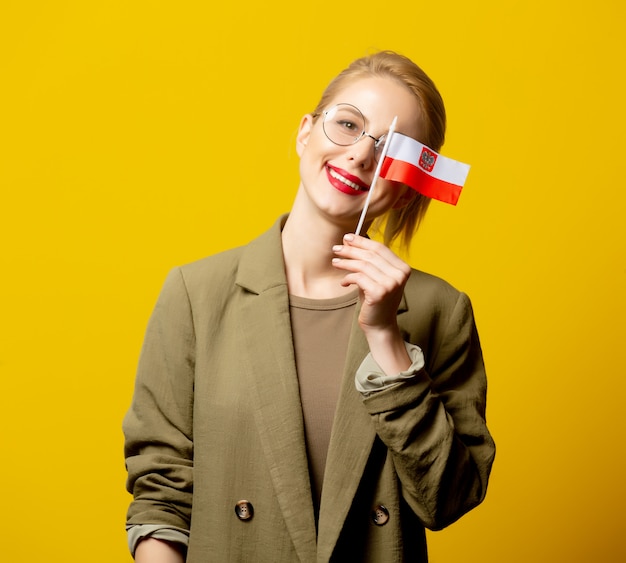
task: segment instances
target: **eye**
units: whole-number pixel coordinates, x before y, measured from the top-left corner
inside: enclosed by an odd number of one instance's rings
[[[329,140],[338,145],[345,146],[355,143],[362,136],[365,126],[364,118],[357,108],[348,104],[337,104],[324,113],[325,117],[323,123],[324,131]]]
[[[355,134],[355,135],[360,133],[360,129],[358,124],[354,122],[349,120],[344,119],[342,120],[337,121],[338,126],[347,131]]]

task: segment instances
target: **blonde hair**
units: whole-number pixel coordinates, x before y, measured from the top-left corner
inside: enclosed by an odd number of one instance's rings
[[[444,103],[441,96],[434,83],[419,66],[405,56],[387,49],[355,60],[332,80],[323,93],[313,115],[319,115],[344,86],[344,84],[353,80],[366,77],[379,77],[393,79],[407,87],[415,97],[421,110],[418,118],[422,118],[422,136],[417,140],[438,152],[445,140],[446,118]],[[406,206],[398,209],[392,209],[384,216],[377,219],[374,224],[374,229],[383,232],[384,243],[388,245],[399,237],[402,247],[406,250],[423,219],[430,203],[430,198],[417,193]]]

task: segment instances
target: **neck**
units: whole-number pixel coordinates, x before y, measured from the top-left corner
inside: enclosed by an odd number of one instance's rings
[[[319,216],[292,211],[283,228],[282,235],[283,254],[289,290],[291,294],[311,298],[332,298],[349,293],[355,289],[351,287],[342,287],[341,282],[346,273],[331,266],[334,255],[332,250],[333,245],[342,243],[343,235],[350,231],[343,226],[336,225]]]

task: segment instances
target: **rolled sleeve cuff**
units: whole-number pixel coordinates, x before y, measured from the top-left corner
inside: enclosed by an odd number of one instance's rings
[[[372,357],[371,353],[367,355],[357,370],[355,377],[355,385],[357,390],[361,393],[366,396],[374,392],[380,391],[401,383],[407,380],[414,378],[418,372],[424,368],[424,356],[420,347],[416,345],[405,342],[406,349],[412,362],[411,366],[405,371],[392,375],[386,375]]]
[[[126,527],[129,549],[134,558],[136,548],[140,541],[149,537],[169,542],[182,544],[188,547],[189,537],[189,532],[181,528],[169,527],[156,524],[143,524],[139,525],[131,525]]]

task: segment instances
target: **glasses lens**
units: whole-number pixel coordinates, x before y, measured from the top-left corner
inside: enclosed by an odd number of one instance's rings
[[[325,134],[332,142],[338,145],[345,146],[353,144],[358,141],[363,134],[365,127],[365,121],[363,116],[357,108],[349,104],[338,104],[327,111],[324,116],[323,127]]]
[[[338,145],[343,146],[348,146],[353,144],[360,140],[364,135],[374,139],[374,155],[377,162],[385,145],[387,136],[383,135],[377,139],[365,132],[365,118],[358,108],[350,104],[345,103],[341,103],[336,105],[324,112],[323,129],[329,140]]]

